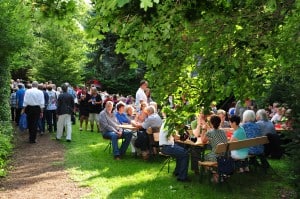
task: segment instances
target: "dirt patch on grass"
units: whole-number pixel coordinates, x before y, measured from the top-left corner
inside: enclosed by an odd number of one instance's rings
[[[26,133],[21,134],[16,132],[15,147],[13,157],[12,156],[11,169],[7,177],[0,180],[0,198],[11,198],[15,199],[34,198],[79,198],[89,193],[89,189],[80,187],[68,177],[68,173],[64,169],[63,165],[64,157],[64,148],[61,143],[57,142],[56,140],[52,140],[50,134],[47,133],[42,136],[38,135],[37,139],[37,143],[31,145],[28,141],[28,134]]]

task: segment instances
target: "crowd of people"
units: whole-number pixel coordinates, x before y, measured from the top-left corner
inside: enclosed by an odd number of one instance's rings
[[[36,81],[24,83],[19,80],[11,82],[11,96],[10,100],[12,120],[17,126],[22,113],[26,113],[28,118],[29,140],[30,143],[36,143],[36,139],[37,133],[44,134],[46,130],[49,132],[56,132],[56,139],[59,140],[63,138],[63,131],[66,131],[66,141],[71,143],[72,137],[72,120],[75,121],[74,117],[74,113],[78,112],[79,120],[79,130],[86,132],[93,132],[94,130],[102,134],[103,138],[111,140],[114,159],[119,160],[123,158],[129,146],[133,155],[141,155],[144,160],[148,159],[150,155],[156,155],[157,153],[153,137],[147,133],[147,129],[152,128],[159,132],[159,144],[156,143],[164,154],[172,156],[176,159],[176,165],[173,175],[176,176],[178,181],[189,182],[188,175],[189,156],[191,156],[191,168],[197,175],[199,172],[198,163],[202,149],[190,151],[175,140],[180,138],[178,135],[169,135],[163,119],[158,113],[157,104],[152,100],[150,90],[147,81],[142,80],[136,94],[135,98],[130,95],[126,97],[115,95],[110,95],[106,92],[99,92],[96,86],[84,87],[74,89],[69,83],[65,83],[58,87],[50,81],[46,83],[40,84]],[[256,110],[252,100],[246,99],[244,103],[240,102],[230,108],[227,112],[221,109],[218,110],[215,103],[212,103],[210,115],[203,115],[202,108],[196,119],[191,124],[194,137],[204,143],[209,143],[212,151],[206,154],[205,159],[215,161],[217,156],[214,152],[218,144],[258,137],[264,135],[277,135],[275,129],[275,124],[280,123],[283,128],[292,128],[291,110],[279,106],[278,102],[268,109],[262,109]],[[249,172],[248,162],[244,159],[250,154],[256,155],[267,152],[261,144],[257,146],[231,151],[231,156],[239,162],[239,172]],[[129,124],[136,128],[135,130],[123,129],[119,125]],[[225,130],[229,128],[233,129],[233,133],[229,140]],[[177,108],[174,104],[171,96],[169,96],[168,101],[171,108]],[[119,139],[122,139],[122,143],[119,148]],[[214,179],[218,177],[216,172]]]
[[[36,143],[37,134],[40,133],[42,136],[45,132],[47,123],[47,129],[50,133],[54,131],[57,132],[56,139],[61,139],[64,130],[67,134],[66,139],[67,142],[71,142],[72,129],[71,122],[71,117],[74,112],[76,93],[68,83],[64,83],[61,87],[56,87],[56,85],[51,82],[43,83],[40,84],[36,81],[25,83],[19,80],[15,81],[12,80],[11,85],[11,93],[10,100],[12,121],[14,121],[17,127],[19,125],[20,115],[25,113],[27,117],[29,136],[29,143]]]

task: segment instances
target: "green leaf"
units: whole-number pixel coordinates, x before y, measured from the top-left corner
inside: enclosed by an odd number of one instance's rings
[[[120,6],[120,8],[124,6],[126,4],[130,2],[130,0],[117,0],[117,4],[119,8]]]
[[[151,7],[149,8],[153,7],[153,3],[152,0],[141,0],[140,7],[143,8],[146,12],[149,7]]]

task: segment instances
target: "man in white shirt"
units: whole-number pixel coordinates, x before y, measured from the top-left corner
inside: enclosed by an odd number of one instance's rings
[[[27,119],[29,132],[29,142],[32,143],[36,143],[37,127],[38,122],[39,118],[43,116],[43,111],[45,104],[44,95],[42,91],[38,89],[38,82],[33,80],[32,84],[32,88],[31,89],[27,89],[24,96],[23,107],[22,113],[24,110],[27,115]]]
[[[143,80],[140,82],[140,86],[136,93],[136,103],[135,101],[136,108],[139,112],[140,108],[141,101],[142,102],[146,102],[147,104],[147,97],[145,93],[146,92],[144,92],[148,85],[147,81]]]

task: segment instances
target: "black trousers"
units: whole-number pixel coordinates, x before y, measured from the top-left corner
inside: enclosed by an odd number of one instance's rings
[[[25,112],[27,115],[27,120],[29,132],[29,142],[35,142],[36,140],[37,131],[38,121],[40,117],[41,109],[39,106],[28,106],[25,108]]]
[[[11,119],[14,123],[15,122],[16,108],[15,107],[11,107]]]
[[[15,119],[16,124],[17,126],[19,122],[22,109],[23,108],[16,108],[16,109],[15,113],[16,111]]]
[[[57,129],[57,125],[56,110],[46,110],[45,113],[46,114],[46,118],[48,126],[48,131],[51,132],[54,130],[56,133]]]

